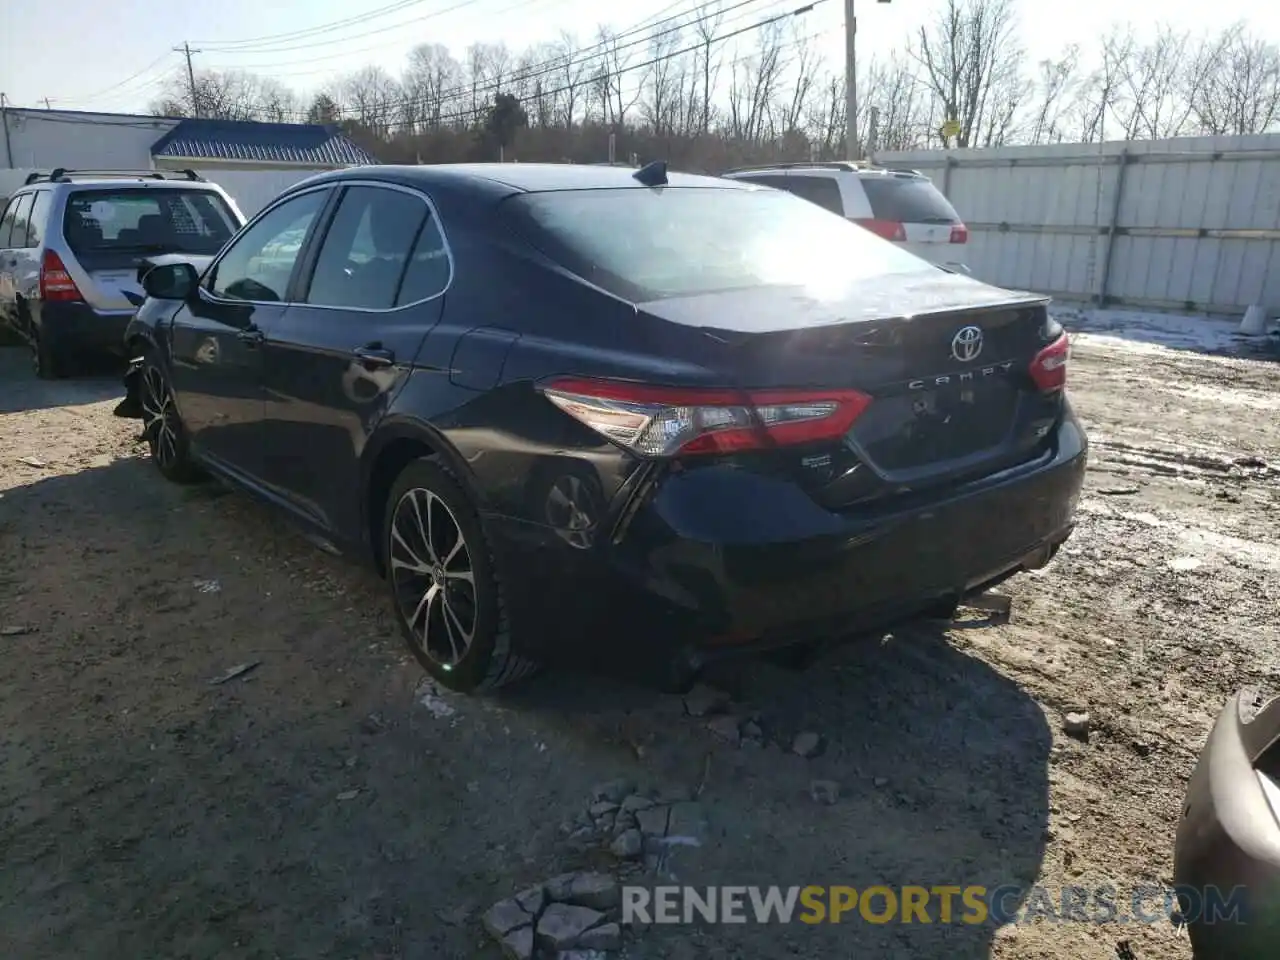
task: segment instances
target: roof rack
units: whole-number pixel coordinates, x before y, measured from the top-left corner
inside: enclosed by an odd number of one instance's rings
[[[85,170],[62,168],[55,168],[48,173],[38,171],[28,174],[23,185],[41,182],[69,182],[76,177],[105,178],[116,177],[126,179],[152,179],[157,180],[180,179],[196,182],[204,182],[204,178],[192,169],[169,171],[148,170],[144,171],[110,170]]]
[[[922,176],[920,171],[905,167],[882,164],[871,161],[860,162],[848,161],[816,161],[812,162],[787,162],[767,164],[756,164],[731,168],[725,173],[735,173],[762,170],[815,169],[839,170],[848,172],[869,171],[882,171]]]

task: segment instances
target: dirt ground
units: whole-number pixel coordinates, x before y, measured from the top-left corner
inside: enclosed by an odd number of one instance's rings
[[[1097,885],[1167,884],[1182,787],[1214,716],[1242,683],[1273,684],[1280,669],[1276,600],[1280,569],[1280,469],[1280,429],[1280,363],[1132,343],[1120,335],[1076,337],[1070,390],[1093,439],[1092,463],[1078,532],[1049,569],[1014,579],[1012,622],[922,625],[835,651],[803,673],[754,662],[716,673],[739,716],[761,726],[762,745],[725,743],[673,698],[613,677],[553,673],[497,700],[425,697],[372,574],[321,553],[269,512],[239,494],[167,485],[143,458],[135,424],[111,417],[119,382],[107,377],[46,384],[31,379],[21,350],[0,349],[0,629],[0,955],[15,958],[497,958],[477,919],[491,903],[545,877],[598,860],[565,837],[597,782],[623,776],[660,790],[698,789],[709,827],[702,846],[683,850],[666,869],[683,883],[814,884]],[[881,925],[847,921],[839,925],[652,927],[629,934],[625,955],[636,958],[1038,957],[1059,960],[1188,958],[1186,936],[1171,924]],[[1092,715],[1088,743],[1063,734],[1063,713],[1078,707]],[[821,733],[824,751],[806,760],[787,751],[798,731]],[[839,802],[819,805],[808,794],[814,777],[839,783]],[[257,669],[217,686],[209,681],[246,662]]]

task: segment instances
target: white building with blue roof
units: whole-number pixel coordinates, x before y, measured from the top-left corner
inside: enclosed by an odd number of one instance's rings
[[[378,163],[376,158],[344,135],[338,126],[164,117],[8,107],[0,111],[0,199],[5,197],[33,171],[60,167],[78,170],[193,170],[227,190],[247,217],[251,216],[286,187],[317,172]]]

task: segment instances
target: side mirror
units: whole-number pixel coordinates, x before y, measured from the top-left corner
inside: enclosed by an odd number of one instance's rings
[[[146,273],[142,280],[143,288],[148,297],[159,299],[178,300],[185,300],[193,295],[198,285],[199,277],[193,265],[185,262],[176,262],[156,266]]]

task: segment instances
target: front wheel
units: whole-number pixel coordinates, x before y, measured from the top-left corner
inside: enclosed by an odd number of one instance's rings
[[[407,465],[394,484],[387,503],[383,543],[387,577],[400,629],[412,654],[433,678],[451,690],[467,693],[497,689],[531,674],[537,665],[513,649],[501,585],[480,518],[458,481],[434,459],[424,458]]]
[[[154,357],[148,356],[143,367],[140,387],[143,434],[150,448],[152,461],[163,476],[173,482],[186,484],[202,480],[204,475],[191,456],[187,434],[174,402],[167,376]]]

